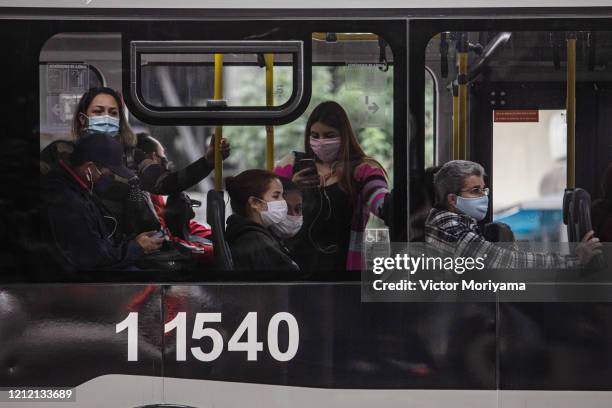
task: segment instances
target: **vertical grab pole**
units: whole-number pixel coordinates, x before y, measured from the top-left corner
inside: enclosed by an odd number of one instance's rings
[[[221,147],[222,131],[222,126],[215,127],[214,140],[214,165],[215,175],[214,182],[216,191],[222,191],[222,174],[223,170],[222,165],[222,159],[220,151]],[[223,100],[223,54],[214,54],[214,100]]]
[[[459,120],[459,158],[464,160],[468,158],[467,150],[468,140],[468,98],[467,81],[468,59],[467,47],[464,47],[464,42],[462,38],[460,51],[458,54],[459,73],[458,78],[458,88]]]
[[[575,189],[575,136],[576,114],[576,37],[573,32],[567,39],[567,95],[566,106],[567,128],[567,189]]]
[[[460,159],[460,148],[459,119],[459,108],[458,87],[455,81],[452,84],[452,107],[453,111],[452,116],[452,159],[456,160]]]
[[[265,54],[264,57],[265,61],[266,83],[266,105],[269,107],[274,105],[273,87],[274,81],[273,75],[274,59],[274,54]],[[270,171],[274,168],[274,127],[269,124],[266,128],[266,169]]]

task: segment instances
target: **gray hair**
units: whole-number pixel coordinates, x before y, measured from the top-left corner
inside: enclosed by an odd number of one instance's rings
[[[447,196],[450,194],[456,194],[463,188],[465,179],[470,176],[477,176],[484,177],[486,174],[483,167],[479,164],[471,161],[461,160],[453,160],[444,164],[434,176],[434,182],[436,194],[436,200],[438,205],[448,206]]]

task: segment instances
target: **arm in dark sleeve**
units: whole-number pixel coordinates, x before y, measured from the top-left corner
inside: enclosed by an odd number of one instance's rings
[[[144,190],[155,194],[164,195],[169,195],[187,190],[194,185],[198,183],[209,175],[214,167],[208,163],[206,157],[202,157],[181,170],[171,172],[164,169],[161,165],[155,164],[151,164],[143,168],[140,172],[141,186]]]
[[[65,258],[77,267],[83,269],[120,268],[131,264],[144,253],[141,247],[134,241],[125,242],[116,246],[111,239],[105,236],[106,232],[101,223],[99,211],[75,200],[67,200],[50,207],[48,213],[52,235]]]

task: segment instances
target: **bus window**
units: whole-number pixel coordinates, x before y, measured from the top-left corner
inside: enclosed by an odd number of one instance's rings
[[[309,88],[304,88],[304,62],[302,41],[130,41],[130,91],[135,113],[143,119],[163,124],[174,124],[179,120],[186,124],[226,124],[241,120],[245,123],[260,123],[264,121],[286,121],[302,104],[302,100],[309,96]],[[288,88],[274,98],[269,98],[267,87],[282,70],[288,71],[286,77],[291,78]],[[242,90],[238,83],[245,77],[250,78],[253,91],[257,98],[250,98],[250,105],[244,105]]]
[[[426,48],[426,67],[435,76],[438,89],[435,154],[438,164],[454,159],[464,159],[481,163],[490,177],[487,182],[491,188],[491,207],[486,222],[499,221],[509,224],[518,240],[551,242],[568,240],[563,224],[563,195],[566,188],[583,188],[594,198],[600,197],[602,176],[609,161],[608,127],[603,120],[601,103],[611,69],[604,59],[609,47],[610,32],[555,32],[509,31],[505,32],[442,32],[431,39]],[[430,91],[427,75],[424,82],[426,102]],[[567,107],[568,100],[575,106],[570,114]],[[575,143],[569,143],[570,131],[575,135]],[[425,108],[425,124],[429,119],[429,112]],[[426,132],[424,139],[427,147],[429,136]],[[571,88],[575,97],[567,97]],[[571,128],[567,125],[571,117],[573,121]]]
[[[173,107],[212,107],[214,99],[214,87],[215,53],[205,54],[143,54],[140,61],[141,83],[140,91],[145,104],[158,108]],[[229,107],[244,106],[266,107],[266,81],[264,55],[260,54],[222,53],[223,69],[224,104]],[[274,62],[273,78],[282,78],[282,85],[277,85],[273,106],[280,106],[286,103],[292,94],[293,83],[292,54],[271,54]],[[250,87],[242,87],[247,81]]]
[[[274,126],[274,158],[276,162],[295,151],[303,151],[306,120],[316,106],[325,101],[335,101],[345,109],[357,138],[365,153],[384,168],[391,189],[393,184],[394,96],[394,61],[390,46],[376,35],[343,33],[334,41],[310,32],[312,45],[311,83],[306,86],[312,90],[309,104],[302,115],[288,124]],[[280,110],[294,99],[296,86],[295,53],[280,51],[272,54],[272,98],[267,97],[266,66],[262,66],[259,52],[227,52],[223,54],[223,106],[215,99],[214,58],[211,52],[185,53],[164,49],[154,52],[145,47],[135,60],[132,52],[129,66],[137,68],[138,74],[130,78],[130,89],[136,85],[138,96],[143,104],[162,113],[207,110],[218,112],[246,107],[255,112]],[[73,88],[73,101],[64,114],[66,125],[56,138],[70,139],[76,102],[89,87],[104,85],[121,92],[126,78],[122,34],[80,33],[75,40],[74,34],[61,34],[51,39],[41,53],[41,63],[60,61],[77,61],[99,67],[101,81],[81,81],[81,88]],[[127,120],[135,134],[149,135],[161,143],[168,158],[178,170],[202,158],[210,144],[216,127],[195,125],[186,117],[173,117],[175,124],[170,126],[158,118],[149,122],[134,99],[133,91],[122,97],[132,102],[126,106],[139,111],[126,111]],[[241,125],[246,119],[223,126],[223,137],[230,141],[233,153],[223,164],[223,177],[230,176],[248,169],[266,167],[267,139],[268,129],[263,125]],[[212,176],[205,178],[185,191],[191,198],[201,202],[202,206],[193,208],[196,220],[206,221],[206,193],[215,187]],[[44,116],[49,109],[47,93],[53,80],[52,71],[41,72],[41,128],[44,132]],[[381,219],[370,215],[367,229],[385,242],[389,242],[389,233]],[[49,143],[41,136],[41,150]],[[225,217],[231,216],[231,209],[227,205]],[[82,48],[81,43],[90,45],[88,49]]]

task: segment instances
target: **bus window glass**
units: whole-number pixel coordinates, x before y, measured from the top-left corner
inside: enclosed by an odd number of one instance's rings
[[[495,199],[493,203],[494,220],[511,220],[514,234],[520,239],[539,239],[553,241],[558,241],[564,236],[562,226],[562,199],[566,185],[566,110],[536,110],[512,111],[513,115],[531,115],[529,122],[507,121],[508,110],[494,110],[493,115],[493,184],[495,188]],[[537,223],[538,236],[534,235],[533,223]]]
[[[157,108],[174,107],[208,107],[214,98],[215,62],[214,54],[141,54],[141,72],[140,90],[144,103]],[[266,68],[263,54],[218,54],[223,56],[223,99],[228,107],[237,106],[262,107],[266,106]],[[273,106],[280,106],[287,102],[292,93],[293,71],[293,60],[291,54],[271,54],[274,62],[273,77],[276,84],[273,90],[274,96]]]

